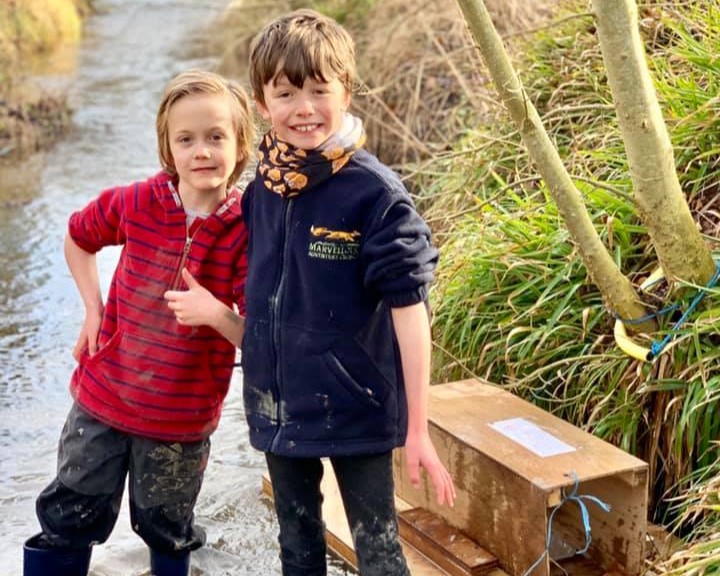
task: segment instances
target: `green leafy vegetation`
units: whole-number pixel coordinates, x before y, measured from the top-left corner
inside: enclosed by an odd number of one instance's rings
[[[672,526],[703,554],[712,548],[715,570],[720,571],[720,506],[707,495],[717,491],[718,440],[720,436],[720,290],[711,289],[698,311],[680,327],[671,347],[652,364],[635,361],[616,348],[612,333],[615,320],[592,285],[548,195],[505,112],[497,111],[490,121],[469,129],[453,149],[414,171],[420,204],[441,243],[441,267],[433,296],[436,382],[476,376],[495,382],[650,462],[652,519]],[[557,24],[526,38],[519,59],[521,79],[584,198],[602,239],[624,273],[638,285],[657,265],[649,238],[636,215],[626,157],[614,112],[592,19],[577,2]],[[698,223],[713,249],[717,249],[720,214],[718,208],[720,115],[720,5],[705,2],[651,3],[641,6],[641,24],[656,87],[673,142],[681,184]],[[648,306],[658,309],[668,305],[660,288],[645,296]],[[661,331],[653,337],[661,340],[678,317],[663,317]],[[673,570],[696,557],[686,550],[688,558],[665,567]]]

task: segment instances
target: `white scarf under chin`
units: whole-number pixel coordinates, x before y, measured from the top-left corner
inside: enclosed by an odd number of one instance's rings
[[[331,148],[346,148],[359,141],[364,131],[363,124],[361,119],[349,113],[344,113],[341,125],[339,129],[322,144],[317,148],[321,150]]]

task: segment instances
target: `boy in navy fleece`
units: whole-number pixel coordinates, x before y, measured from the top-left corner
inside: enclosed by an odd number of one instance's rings
[[[347,113],[355,73],[353,42],[345,30],[334,21],[309,10],[299,10],[269,23],[254,41],[250,58],[251,83],[258,110],[272,126],[261,142],[258,172],[243,197],[243,213],[249,232],[246,321],[242,350],[245,407],[252,445],[266,454],[280,529],[281,558],[284,576],[326,575],[326,545],[321,514],[321,457],[331,458],[354,539],[361,575],[403,576],[409,573],[398,539],[391,457],[392,448],[404,445],[410,479],[419,484],[420,467],[427,471],[435,488],[438,502],[452,505],[455,494],[452,479],[439,460],[428,434],[427,412],[430,360],[430,333],[426,301],[437,258],[428,229],[396,174],[363,149],[364,133],[361,120]]]
[[[258,110],[272,126],[261,142],[257,177],[242,199],[249,235],[246,326],[242,350],[245,405],[252,445],[266,453],[280,528],[281,559],[285,576],[326,574],[324,529],[321,517],[321,457],[330,457],[341,491],[362,575],[395,576],[409,574],[398,540],[391,456],[392,449],[404,444],[409,476],[418,484],[420,466],[430,475],[439,503],[453,504],[454,489],[451,477],[440,462],[428,434],[427,413],[431,344],[426,300],[437,257],[429,232],[396,174],[363,149],[364,135],[361,120],[347,113],[355,74],[353,41],[337,22],[305,9],[280,18],[266,26],[253,43],[250,59],[251,85]]]

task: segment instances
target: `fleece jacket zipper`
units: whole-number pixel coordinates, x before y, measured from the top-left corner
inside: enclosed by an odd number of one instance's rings
[[[290,232],[291,217],[294,199],[288,199],[283,208],[283,235],[281,240],[282,254],[278,281],[272,299],[272,331],[275,356],[275,378],[277,391],[276,414],[276,429],[271,442],[270,453],[277,450],[280,438],[280,432],[283,424],[282,389],[282,361],[281,338],[281,318],[283,298],[286,278],[286,270],[291,246],[288,240]]]

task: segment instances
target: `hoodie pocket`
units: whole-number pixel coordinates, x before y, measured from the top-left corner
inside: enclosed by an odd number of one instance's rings
[[[213,369],[210,353],[201,346],[189,345],[185,337],[168,335],[161,338],[149,338],[145,336],[119,330],[97,353],[84,361],[85,374],[92,382],[93,393],[99,400],[129,412],[141,411],[148,419],[202,421],[214,418],[223,399],[229,372]]]
[[[100,347],[92,356],[88,355],[86,350],[83,362],[86,366],[96,365],[106,357],[115,351],[118,347],[123,337],[122,330],[117,330],[110,338],[107,342]]]

